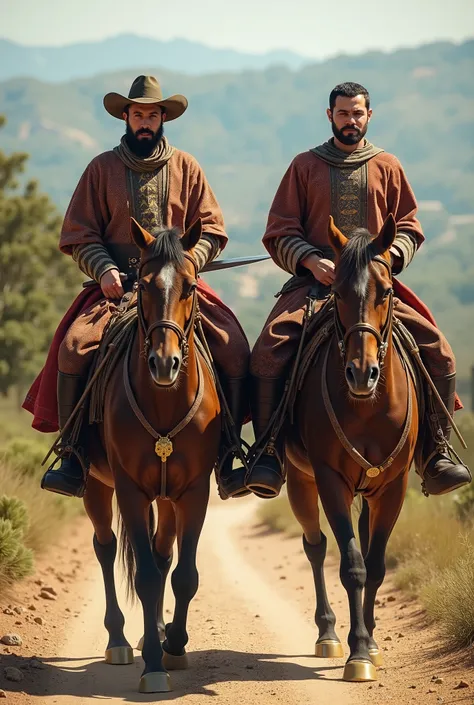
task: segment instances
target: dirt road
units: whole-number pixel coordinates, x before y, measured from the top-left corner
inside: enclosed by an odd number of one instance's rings
[[[0,687],[6,691],[7,702],[16,705],[89,705],[103,699],[112,704],[171,700],[193,705],[204,702],[206,696],[216,697],[219,705],[263,705],[272,704],[359,705],[363,703],[473,703],[474,682],[470,673],[444,658],[432,661],[437,634],[423,626],[417,603],[406,604],[388,585],[381,597],[381,624],[384,637],[391,636],[384,647],[387,659],[386,668],[380,672],[380,684],[348,684],[342,681],[342,661],[316,660],[312,655],[316,633],[312,616],[314,608],[310,574],[298,540],[268,534],[255,527],[254,515],[258,500],[212,501],[206,521],[198,556],[201,586],[192,606],[189,623],[190,670],[172,673],[173,691],[168,694],[142,695],[137,692],[142,663],[137,651],[134,665],[118,667],[103,664],[106,635],[103,625],[104,599],[101,574],[91,549],[91,527],[85,519],[79,522],[72,540],[61,546],[39,566],[37,575],[1,604],[0,632],[20,634],[24,643],[19,647],[0,647]],[[333,561],[328,570],[329,593],[338,617],[340,638],[346,640],[348,619],[345,594],[339,583],[336,565]],[[141,635],[142,616],[138,606],[128,607],[121,590],[120,602],[126,617],[126,636],[134,647]],[[23,678],[18,684],[5,680],[4,667],[18,668]],[[39,597],[45,585],[57,593],[53,601]],[[453,690],[463,677],[470,683],[467,689]],[[173,599],[169,590],[165,603],[169,616]]]

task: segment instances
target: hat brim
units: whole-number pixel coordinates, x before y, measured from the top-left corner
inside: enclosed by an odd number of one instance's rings
[[[132,99],[113,92],[108,94],[103,98],[103,103],[105,108],[109,114],[118,119],[123,119],[123,114],[127,105],[133,104],[158,105],[166,109],[166,121],[177,119],[185,112],[188,106],[188,101],[184,96],[178,94],[158,101],[153,98],[142,98]]]

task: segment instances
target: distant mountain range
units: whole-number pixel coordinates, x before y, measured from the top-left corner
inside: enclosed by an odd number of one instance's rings
[[[199,43],[181,39],[166,41],[124,34],[98,42],[80,43],[58,47],[25,46],[0,38],[0,81],[15,77],[29,77],[50,82],[60,82],[107,72],[135,68],[141,71],[142,66],[157,66],[177,72],[192,75],[226,71],[236,72],[248,69],[259,70],[275,65],[282,65],[288,68],[297,69],[315,60],[284,50],[271,51],[264,54],[249,54],[230,49],[213,48]]]

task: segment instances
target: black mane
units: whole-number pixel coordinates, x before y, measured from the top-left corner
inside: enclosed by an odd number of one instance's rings
[[[178,231],[175,227],[171,229],[163,230],[155,229],[152,233],[155,238],[154,242],[149,249],[150,254],[154,257],[158,257],[161,261],[162,265],[173,264],[178,268],[184,267],[184,253]]]
[[[364,228],[357,228],[351,235],[346,245],[343,249],[337,267],[336,277],[337,281],[346,281],[354,288],[359,295],[364,296],[366,291],[368,280],[368,266],[376,254],[372,245],[372,237],[368,230]]]

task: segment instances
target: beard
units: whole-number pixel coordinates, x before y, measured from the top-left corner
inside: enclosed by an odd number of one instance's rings
[[[155,151],[156,147],[161,140],[164,134],[164,125],[162,124],[155,134],[152,130],[144,128],[139,129],[137,132],[133,132],[127,120],[125,138],[130,149],[138,158],[147,158]],[[150,136],[145,139],[138,139],[141,134],[146,134]]]
[[[333,120],[331,124],[334,137],[339,140],[342,144],[350,146],[354,145],[361,141],[364,137],[367,131],[368,127],[368,123],[367,122],[361,130],[356,127],[350,128],[354,130],[354,133],[348,133],[347,130],[350,129],[347,126],[339,130],[335,124]]]

